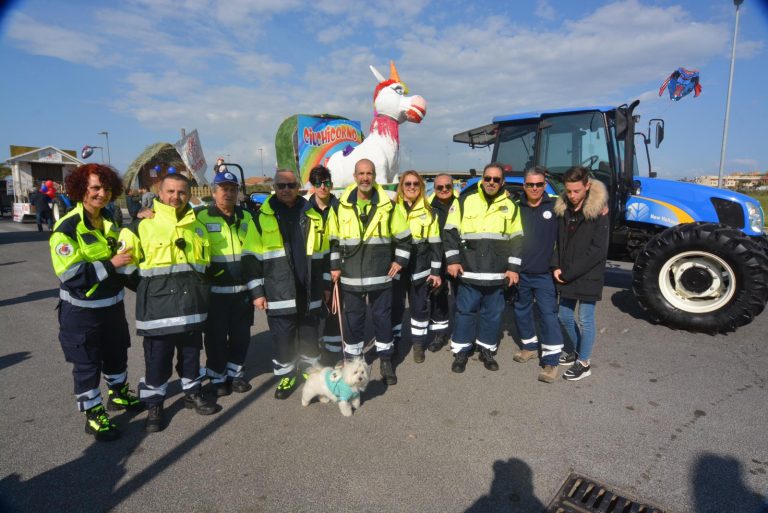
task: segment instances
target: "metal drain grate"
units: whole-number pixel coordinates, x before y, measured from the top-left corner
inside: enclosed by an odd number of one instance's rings
[[[566,480],[556,496],[543,513],[666,513],[655,506],[638,502],[609,489],[602,484],[591,479],[572,473]]]

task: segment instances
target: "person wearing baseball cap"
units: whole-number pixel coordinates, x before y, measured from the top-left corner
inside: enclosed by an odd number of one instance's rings
[[[196,209],[197,218],[208,228],[211,252],[211,291],[212,299],[207,320],[204,341],[206,356],[206,375],[211,381],[217,396],[226,396],[233,392],[244,393],[253,388],[244,378],[243,368],[250,339],[250,329],[254,319],[254,291],[261,282],[258,275],[258,263],[256,259],[256,228],[251,214],[237,204],[239,182],[234,174],[225,170],[216,174],[213,181],[213,203]]]

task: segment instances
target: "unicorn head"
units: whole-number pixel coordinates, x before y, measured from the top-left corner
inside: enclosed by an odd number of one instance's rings
[[[369,67],[379,83],[374,90],[374,108],[376,114],[390,117],[400,124],[406,121],[420,123],[426,114],[426,102],[423,97],[416,95],[407,97],[408,89],[400,79],[394,63],[390,60],[390,77],[386,80],[374,66]]]

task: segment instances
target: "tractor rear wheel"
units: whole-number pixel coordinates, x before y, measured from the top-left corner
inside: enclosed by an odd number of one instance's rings
[[[677,328],[698,332],[714,333],[731,331],[750,322],[762,312],[768,299],[768,257],[759,244],[740,232],[723,224],[709,223],[690,223],[669,228],[651,239],[637,258],[633,270],[633,290],[640,304],[655,321]]]

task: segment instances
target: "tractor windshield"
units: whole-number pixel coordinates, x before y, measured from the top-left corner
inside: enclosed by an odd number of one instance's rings
[[[581,165],[590,169],[597,178],[609,184],[613,178],[604,113],[597,111],[587,111],[542,117],[541,121],[534,119],[512,124],[501,124],[497,146],[495,160],[512,166],[513,170],[521,172],[535,164],[543,165],[548,168],[557,185],[565,171],[572,166]],[[537,128],[540,128],[538,147],[536,141]]]

